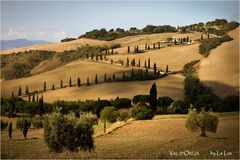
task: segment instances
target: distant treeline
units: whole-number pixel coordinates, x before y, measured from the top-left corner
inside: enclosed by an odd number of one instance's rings
[[[175,32],[177,31],[175,27],[169,25],[157,26],[152,25],[148,25],[142,29],[139,29],[135,27],[131,27],[130,29],[125,31],[124,29],[118,28],[116,30],[112,29],[111,28],[108,32],[105,28],[99,29],[101,30],[95,29],[80,36],[77,38],[87,38],[103,40],[108,40],[106,41],[112,40],[123,37],[134,35],[147,34],[158,33],[171,32]]]

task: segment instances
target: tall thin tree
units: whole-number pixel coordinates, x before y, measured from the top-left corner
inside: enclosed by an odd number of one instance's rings
[[[152,86],[150,90],[150,98],[149,103],[150,101],[150,108],[154,111],[156,111],[157,107],[157,93],[156,84],[154,84],[156,83],[152,84]]]

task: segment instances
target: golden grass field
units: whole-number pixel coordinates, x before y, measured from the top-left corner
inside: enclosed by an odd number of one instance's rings
[[[134,121],[112,132],[113,133],[95,137],[99,130],[99,129],[94,133],[95,148],[93,152],[72,152],[65,151],[62,153],[57,153],[49,152],[48,148],[43,139],[43,129],[30,129],[26,141],[23,137],[22,133],[18,130],[14,129],[13,134],[13,139],[9,141],[7,131],[1,131],[1,158],[19,158],[23,159],[30,158],[84,158],[147,158],[151,159],[156,158],[189,158],[204,159],[208,158],[221,159],[239,159],[239,112],[232,112],[230,113],[219,113],[219,123],[217,133],[207,133],[207,137],[200,137],[198,133],[193,133],[185,128],[186,115],[165,115],[155,116],[153,120],[148,120]],[[179,153],[180,151],[200,152],[197,156],[186,155],[171,156],[169,151],[174,151]],[[215,152],[223,152],[231,154],[227,156],[216,156],[210,155],[210,151]],[[3,120],[7,120],[6,118],[2,118]]]
[[[212,87],[217,94],[223,96],[225,96],[229,94],[238,94],[239,90],[239,26],[238,28],[230,32],[229,33],[229,34],[234,40],[227,42],[224,43],[220,46],[215,49],[212,50],[210,55],[206,58],[201,60],[199,69],[198,74],[201,81],[208,86]]]

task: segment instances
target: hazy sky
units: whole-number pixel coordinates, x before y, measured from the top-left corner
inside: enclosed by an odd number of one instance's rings
[[[34,40],[38,39],[52,41],[58,41],[66,37],[77,37],[82,34],[93,29],[99,29],[104,28],[108,29],[120,27],[126,29],[133,27],[142,28],[148,24],[159,25],[163,25],[167,24],[175,26],[180,25],[185,25],[212,20],[216,18],[224,18],[230,21],[232,20],[239,21],[239,1],[167,1],[118,1],[64,1],[60,2],[40,1],[36,2],[30,1],[1,1],[1,39],[9,39],[24,38]]]

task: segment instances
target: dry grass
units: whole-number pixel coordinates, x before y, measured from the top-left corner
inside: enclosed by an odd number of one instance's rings
[[[200,63],[200,67],[198,73],[199,77],[204,84],[213,88],[216,93],[221,96],[225,96],[229,94],[238,94],[239,86],[239,26],[238,28],[228,33],[234,40],[232,41],[223,43],[222,45],[211,51],[211,54],[207,57],[209,58],[202,59]]]
[[[217,133],[207,133],[208,137],[206,138],[200,137],[198,133],[192,133],[185,128],[185,122],[186,120],[184,115],[178,115],[156,116],[153,120],[135,121],[114,131],[113,133],[95,138],[95,151],[90,153],[81,151],[73,153],[66,151],[62,153],[50,153],[43,139],[43,129],[38,130],[32,129],[29,132],[28,139],[24,140],[21,132],[14,130],[13,133],[13,140],[9,140],[8,136],[6,131],[1,132],[1,140],[2,144],[1,153],[2,158],[20,158],[24,159],[29,158],[101,158],[151,158],[149,159],[158,158],[204,158],[202,159],[211,158],[224,159],[239,158],[239,113],[230,113],[220,114],[219,123]],[[200,156],[170,156],[169,151],[186,151],[184,150],[199,152]],[[224,156],[214,157],[208,154],[210,150],[215,151],[220,151],[231,152],[232,156]]]

